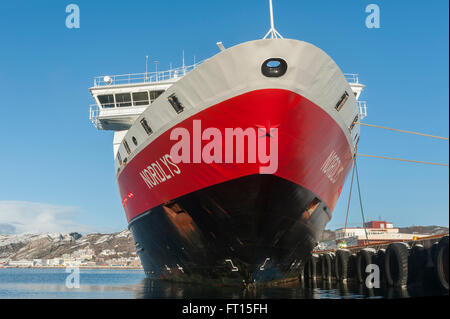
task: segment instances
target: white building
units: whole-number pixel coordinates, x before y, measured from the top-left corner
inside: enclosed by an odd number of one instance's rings
[[[365,228],[362,227],[350,228],[349,227],[336,230],[336,241],[350,241],[354,242],[353,238],[357,238],[357,245],[361,245],[368,240],[370,244],[370,242],[382,242],[399,241],[416,240],[420,238],[429,236],[429,234],[416,234],[400,233],[398,228],[394,228],[392,223],[384,221],[371,221],[365,224]],[[347,244],[347,247],[354,246]]]
[[[34,266],[34,262],[31,260],[23,260],[11,261],[11,259],[8,263],[8,266],[13,267],[32,267]]]

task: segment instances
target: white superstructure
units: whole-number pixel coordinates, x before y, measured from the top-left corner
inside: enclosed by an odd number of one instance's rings
[[[134,122],[158,97],[189,72],[197,68],[202,62],[195,64],[158,72],[139,73],[129,74],[99,76],[94,78],[94,86],[89,89],[94,99],[95,103],[90,106],[90,119],[97,129],[114,131],[113,145],[114,157],[116,159],[118,150],[124,137]],[[362,120],[367,114],[367,106],[365,101],[360,101],[359,98],[366,85],[360,83],[358,74],[344,74],[353,92],[358,104],[360,117]]]

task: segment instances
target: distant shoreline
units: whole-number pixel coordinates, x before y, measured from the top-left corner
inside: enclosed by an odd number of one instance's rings
[[[141,267],[137,267],[117,266],[71,266],[67,265],[69,266],[41,266],[29,267],[9,266],[0,266],[0,269],[63,269],[70,268],[91,269],[119,269],[124,270],[122,269],[133,270],[143,270],[143,268]]]

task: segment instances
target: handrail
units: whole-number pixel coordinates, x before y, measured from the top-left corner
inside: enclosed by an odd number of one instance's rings
[[[175,68],[163,71],[142,73],[126,74],[114,75],[98,76],[94,78],[94,87],[98,87],[107,86],[128,84],[137,83],[151,83],[165,81],[167,80],[180,78],[190,71],[194,69],[204,61],[202,61],[192,65]]]
[[[359,76],[358,74],[344,73],[345,78],[346,78],[349,83],[359,83]]]
[[[357,101],[359,109],[360,117],[361,120],[365,118],[367,115],[367,102],[365,101]]]
[[[100,104],[95,103],[88,105],[91,107],[97,106],[98,107],[102,110],[117,109],[119,109],[131,107],[145,107],[153,103],[156,99],[147,99],[145,100],[135,100],[124,102],[111,102]],[[121,104],[132,104],[129,106],[117,106]],[[147,104],[136,105],[139,103],[145,103]],[[115,105],[113,106],[105,106],[107,105]]]

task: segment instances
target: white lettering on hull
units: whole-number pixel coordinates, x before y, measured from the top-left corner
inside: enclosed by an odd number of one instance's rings
[[[321,167],[321,170],[333,184],[335,183],[344,169],[343,167],[340,159],[336,152],[333,150],[325,161]]]
[[[151,189],[160,184],[163,183],[180,174],[181,172],[180,168],[175,164],[169,154],[165,154],[158,160],[150,164],[144,169],[140,173],[141,178],[143,179],[149,189]]]

